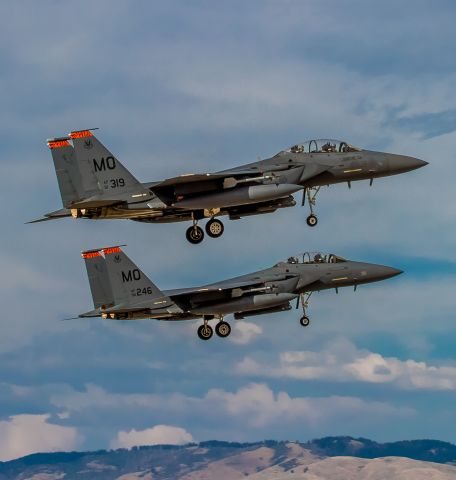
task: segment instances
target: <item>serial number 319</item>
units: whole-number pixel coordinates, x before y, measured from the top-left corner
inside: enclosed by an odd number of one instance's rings
[[[115,188],[124,187],[125,185],[125,180],[122,178],[116,178],[114,179],[110,179],[109,182],[109,188]],[[107,188],[107,186],[104,187]]]

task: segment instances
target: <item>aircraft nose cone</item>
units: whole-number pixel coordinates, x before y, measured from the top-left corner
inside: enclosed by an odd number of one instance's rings
[[[388,279],[403,273],[403,271],[402,270],[387,266],[379,265],[375,265],[372,270],[372,276],[379,280]]]
[[[385,271],[385,275],[389,278],[399,275],[403,273],[403,270],[398,269],[391,267],[384,267]]]
[[[422,167],[429,164],[426,161],[413,157],[397,155],[394,159],[390,164],[391,168],[397,171],[402,172],[406,172],[414,170]]]

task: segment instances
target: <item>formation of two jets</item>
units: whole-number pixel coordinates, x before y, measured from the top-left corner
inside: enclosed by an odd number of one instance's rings
[[[92,130],[72,131],[68,136],[49,140],[48,145],[51,150],[64,208],[47,214],[33,223],[67,217],[97,219],[129,219],[142,222],[157,223],[191,221],[192,225],[186,231],[187,240],[195,245],[204,239],[204,232],[198,222],[208,218],[205,229],[208,236],[215,238],[223,234],[224,226],[218,217],[227,216],[233,220],[248,216],[273,212],[278,209],[297,205],[292,194],[302,191],[302,206],[307,200],[310,210],[306,223],[313,228],[318,222],[314,211],[315,201],[321,185],[366,180],[402,173],[422,167],[427,163],[413,157],[363,150],[342,141],[330,140],[311,140],[279,152],[270,158],[216,173],[188,174],[156,182],[140,183],[94,135]],[[310,295],[315,291],[378,281],[399,274],[400,270],[378,265],[348,261],[334,254],[308,253],[294,257],[261,271],[202,287],[161,292],[152,282],[125,254],[119,246],[83,252],[95,308],[79,317],[99,317],[123,320],[150,318],[166,320],[204,319],[198,330],[199,337],[206,340],[212,337],[214,331],[207,321],[218,318],[215,330],[220,337],[229,336],[231,329],[224,317],[233,313],[235,318],[287,310],[291,308],[291,300],[301,305],[304,313],[299,322],[306,327],[309,323],[306,309]]]

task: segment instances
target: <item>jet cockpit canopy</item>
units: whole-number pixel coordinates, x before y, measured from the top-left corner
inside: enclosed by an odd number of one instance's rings
[[[293,153],[313,153],[352,152],[357,152],[363,149],[354,146],[344,141],[332,139],[316,139],[314,140],[309,140],[292,146],[286,150],[286,152]]]
[[[306,264],[329,263],[339,263],[346,262],[346,259],[338,255],[319,252],[306,252],[295,256],[289,257],[287,261],[288,264]]]

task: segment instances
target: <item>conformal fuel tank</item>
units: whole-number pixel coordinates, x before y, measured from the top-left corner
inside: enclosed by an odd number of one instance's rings
[[[177,208],[206,209],[226,207],[255,203],[275,199],[289,195],[303,188],[302,186],[294,184],[270,184],[268,185],[260,185],[239,187],[205,195],[199,195],[192,198],[185,198],[172,205]]]

